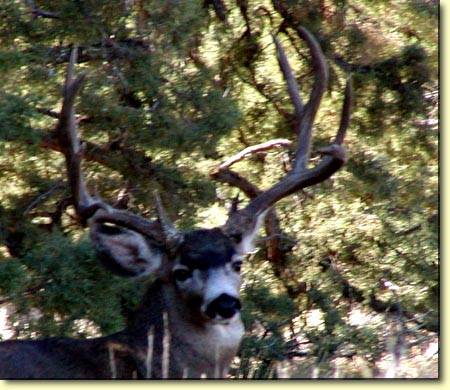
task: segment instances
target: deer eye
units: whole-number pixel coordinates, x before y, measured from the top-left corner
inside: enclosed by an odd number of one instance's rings
[[[232,264],[232,266],[234,271],[236,272],[240,272],[242,267],[242,261],[237,261]]]
[[[173,276],[175,279],[176,280],[181,282],[185,281],[192,276],[192,271],[187,269],[177,269],[173,271]]]

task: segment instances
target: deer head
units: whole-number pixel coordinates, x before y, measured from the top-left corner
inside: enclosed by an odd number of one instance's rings
[[[287,84],[289,94],[294,106],[294,112],[298,141],[294,151],[295,156],[292,169],[277,183],[267,190],[258,192],[245,207],[239,209],[235,203],[225,225],[212,229],[201,229],[180,233],[169,220],[156,193],[155,200],[158,217],[156,221],[149,221],[137,215],[113,207],[87,192],[81,169],[82,149],[78,138],[74,107],[75,98],[84,80],[84,76],[73,77],[77,50],[72,51],[64,87],[63,102],[57,131],[64,156],[75,208],[81,222],[89,224],[91,239],[102,263],[116,274],[132,277],[154,275],[164,283],[172,286],[179,300],[199,322],[227,323],[237,316],[241,307],[239,299],[240,271],[243,257],[252,250],[255,237],[267,211],[279,200],[299,190],[326,180],[346,162],[346,154],[342,145],[349,122],[351,99],[351,86],[347,81],[344,105],[340,125],[334,142],[329,146],[318,151],[323,157],[314,167],[308,168],[313,122],[328,81],[328,71],[324,56],[316,40],[306,29],[299,27],[298,33],[308,46],[311,54],[315,80],[307,104],[302,103],[297,84],[282,47],[278,40],[274,37],[280,67]],[[223,164],[215,174],[219,175],[225,172]]]

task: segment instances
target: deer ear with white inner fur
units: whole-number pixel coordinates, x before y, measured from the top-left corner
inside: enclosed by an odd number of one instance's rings
[[[90,237],[93,243],[96,252],[103,265],[117,275],[135,277],[144,276],[155,273],[161,268],[163,255],[160,249],[144,236],[132,230],[112,224],[98,223],[91,223]]]
[[[264,211],[266,212],[261,213],[250,222],[252,223],[244,223],[239,226],[234,226],[225,225],[224,230],[227,235],[233,240],[235,250],[238,255],[245,255],[253,251],[255,247],[255,241],[258,235],[261,226],[268,211]]]

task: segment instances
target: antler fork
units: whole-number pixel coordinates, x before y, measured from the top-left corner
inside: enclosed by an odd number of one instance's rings
[[[299,190],[319,183],[327,179],[343,166],[347,158],[343,143],[350,119],[352,100],[352,87],[350,79],[347,80],[343,108],[339,128],[333,143],[327,147],[317,150],[323,157],[315,167],[307,168],[310,156],[312,130],[315,117],[328,82],[328,70],[326,60],[318,43],[311,33],[304,27],[298,27],[299,36],[305,41],[311,54],[314,74],[314,83],[307,104],[304,105],[300,96],[297,83],[284,51],[278,39],[274,36],[273,37],[276,46],[279,65],[287,85],[288,92],[293,105],[296,122],[296,132],[298,136],[298,142],[295,151],[295,158],[292,169],[277,183],[267,190],[262,192],[252,199],[246,207],[231,214],[224,227],[225,231],[231,236],[240,236],[244,230],[248,229],[250,225],[254,225],[257,217],[263,213],[281,199]]]

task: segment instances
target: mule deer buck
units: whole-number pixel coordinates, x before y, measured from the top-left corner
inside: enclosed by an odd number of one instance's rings
[[[320,150],[321,160],[313,167],[308,167],[313,121],[327,83],[328,71],[324,56],[317,42],[307,30],[299,27],[299,34],[306,43],[311,54],[315,79],[307,105],[302,102],[295,79],[280,43],[274,38],[279,63],[293,104],[299,138],[292,169],[277,183],[254,198],[243,208],[233,207],[225,224],[217,228],[180,232],[169,222],[158,196],[156,196],[157,220],[149,221],[135,214],[114,208],[87,191],[81,168],[83,148],[79,141],[75,116],[74,102],[83,82],[84,76],[75,77],[76,49],[72,51],[63,92],[63,103],[56,129],[61,149],[65,156],[68,179],[72,193],[73,204],[80,221],[89,226],[91,240],[101,262],[116,274],[133,277],[152,276],[156,279],[148,289],[131,323],[125,330],[109,336],[82,340],[67,338],[49,338],[38,340],[17,340],[0,343],[0,378],[173,378],[194,377],[225,378],[232,360],[236,355],[244,330],[240,317],[241,304],[239,298],[241,264],[245,255],[253,249],[253,241],[266,212],[279,200],[299,190],[326,180],[345,163],[346,154],[342,145],[350,117],[351,88],[347,82],[344,105],[339,129],[333,144]]]

